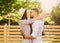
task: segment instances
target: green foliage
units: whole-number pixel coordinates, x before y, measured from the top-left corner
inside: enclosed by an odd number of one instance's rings
[[[15,13],[15,16],[9,19],[11,19],[11,24],[17,24],[15,23],[19,24],[20,18],[17,13],[20,8],[25,8],[30,9],[34,7],[40,8],[40,3],[35,0],[36,1],[29,0],[23,1],[25,0],[0,0],[0,15],[2,18],[0,20],[0,24],[3,24],[8,23],[9,18],[8,17],[7,19],[7,14],[11,13]],[[4,18],[5,16],[6,18]],[[31,3],[31,1],[32,1],[32,2]],[[3,16],[4,16],[4,17],[3,18]]]
[[[19,1],[21,0],[0,0],[0,15],[5,15],[11,12],[15,12],[15,11],[20,9],[21,8],[28,8],[28,9],[33,7],[37,7],[35,6],[39,7],[40,5],[38,4],[41,4],[35,1],[36,2],[30,2],[30,0],[26,0],[26,2],[23,1],[25,0]]]
[[[52,19],[55,23],[56,24],[60,25],[60,4],[58,4],[58,7],[57,5],[54,9],[53,7],[52,14]]]
[[[4,15],[8,14],[8,13],[13,11],[19,7],[20,5],[18,0],[0,0],[0,15]],[[17,8],[17,6],[18,6],[18,7]]]

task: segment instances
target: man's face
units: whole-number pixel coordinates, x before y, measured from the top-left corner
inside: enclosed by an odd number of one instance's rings
[[[33,11],[32,9],[30,12],[30,17],[34,17],[35,13],[34,9]]]

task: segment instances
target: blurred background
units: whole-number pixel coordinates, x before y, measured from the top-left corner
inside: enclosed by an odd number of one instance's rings
[[[44,43],[60,43],[60,0],[0,0],[0,43],[21,43],[22,39],[23,39],[20,32],[20,25],[19,27],[20,21],[20,15],[19,17],[18,12],[20,8],[27,8],[28,10],[28,18],[29,16],[31,7],[32,8],[36,8],[34,7],[39,8],[40,12],[40,16],[42,12],[45,11],[51,13],[51,17],[45,18],[44,21],[45,21],[44,25],[45,23],[44,32],[45,35],[43,37]]]
[[[9,19],[10,19],[10,23],[11,25],[19,25],[20,17],[18,16],[18,12],[20,8],[27,8],[29,11],[31,8],[36,7],[40,9],[40,13],[42,13],[43,9],[48,11],[47,9],[53,9],[51,10],[51,15],[53,16],[51,18],[47,18],[45,19],[45,23],[46,25],[60,25],[60,0],[57,0],[55,1],[55,0],[52,0],[52,1],[50,0],[50,1],[46,1],[46,0],[0,0],[0,25],[3,25],[6,24],[6,23],[9,24]],[[52,3],[54,6],[52,8],[50,8],[52,6]],[[44,4],[43,7],[42,4]],[[28,15],[29,15],[29,12],[28,12]],[[44,1],[45,1],[45,2]],[[51,1],[51,2],[50,1]],[[45,4],[46,4],[46,5]],[[45,6],[44,5],[45,5]],[[41,6],[42,6],[42,7]],[[46,7],[45,7],[46,6]]]

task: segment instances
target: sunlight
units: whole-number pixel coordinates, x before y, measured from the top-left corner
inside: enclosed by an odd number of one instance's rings
[[[58,1],[56,0],[39,0],[37,1],[41,2],[41,8],[44,10],[42,11],[51,12],[52,8],[57,5]]]

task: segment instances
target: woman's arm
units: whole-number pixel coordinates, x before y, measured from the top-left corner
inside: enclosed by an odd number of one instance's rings
[[[32,19],[28,20],[21,20],[20,23],[25,24],[31,24],[35,21]]]
[[[31,35],[27,35],[26,37],[25,35],[25,39],[33,39],[35,38]]]
[[[40,28],[40,26],[38,21],[37,21],[33,23],[35,24],[34,25],[33,30],[31,34],[32,35],[28,35],[24,37],[27,39],[33,39],[37,37],[38,33],[40,30],[39,26]]]
[[[43,19],[47,17],[51,17],[51,14],[47,13],[44,14],[44,15],[36,17],[36,20],[39,20]]]

